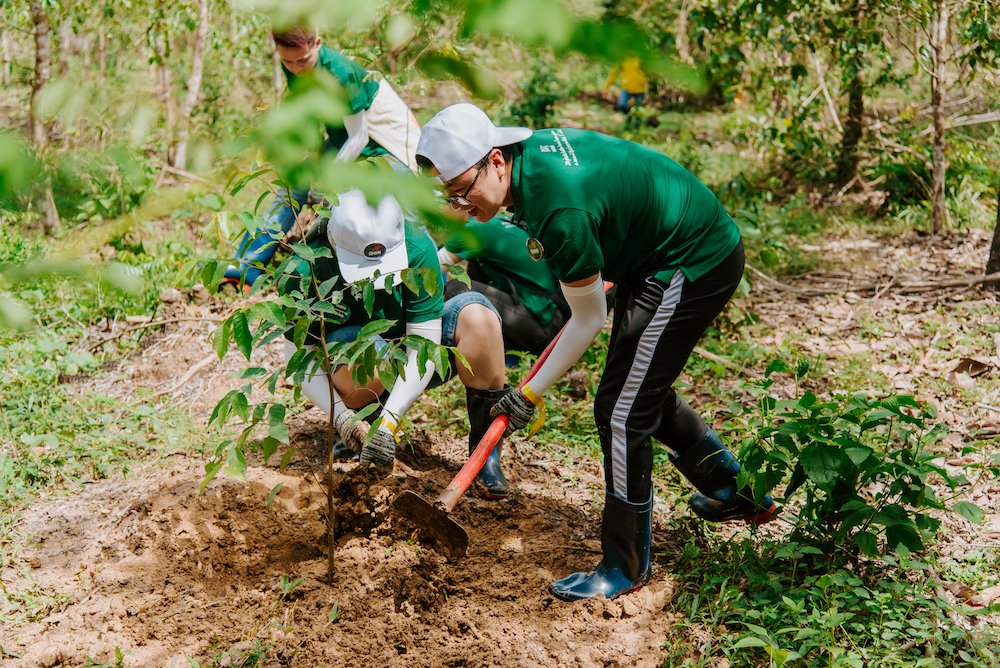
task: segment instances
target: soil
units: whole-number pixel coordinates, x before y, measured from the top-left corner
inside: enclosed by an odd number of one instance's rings
[[[53,498],[28,509],[18,529],[39,543],[22,557],[31,565],[31,576],[61,597],[43,619],[0,631],[0,667],[36,668],[112,664],[119,649],[127,666],[258,665],[264,666],[645,667],[661,666],[668,655],[667,642],[684,618],[671,607],[678,590],[670,565],[688,539],[704,540],[703,528],[660,480],[654,511],[654,580],[637,592],[615,599],[564,603],[547,594],[546,585],[573,572],[590,569],[600,558],[600,513],[603,502],[603,472],[598,461],[567,462],[556,447],[542,453],[519,438],[504,444],[504,469],[517,493],[505,501],[490,501],[471,488],[451,515],[471,536],[467,556],[449,556],[427,531],[394,511],[391,501],[407,490],[433,502],[466,460],[467,442],[446,432],[413,430],[399,450],[393,474],[384,480],[352,463],[335,463],[331,479],[336,510],[334,571],[327,569],[326,419],[313,408],[290,418],[290,443],[297,449],[287,468],[279,471],[280,452],[268,462],[252,462],[245,482],[219,476],[201,490],[204,461],[177,453],[170,464],[121,479],[90,483],[79,493]],[[173,303],[162,317],[177,320],[150,334],[141,350],[103,377],[80,387],[126,398],[143,385],[203,420],[226,391],[243,383],[230,376],[247,363],[234,352],[221,362],[213,359],[209,336],[227,305]],[[848,296],[816,299],[792,309],[796,297],[758,295],[755,308],[777,338],[794,327],[814,334],[805,347],[828,352],[872,343],[858,334],[856,312],[869,309],[880,318],[898,318],[903,311],[933,318],[938,304],[951,296],[904,298],[888,289],[867,301]],[[1000,489],[987,480],[970,486],[968,498],[986,510],[986,521],[978,528],[949,515],[943,553],[960,554],[963,549],[1000,540]],[[996,412],[977,411],[955,397],[926,393],[919,398],[937,403],[954,430],[942,459],[954,467],[973,426],[984,434],[997,428]],[[921,362],[892,371],[887,347],[877,350],[882,372],[899,376],[898,388],[945,376],[964,350],[942,350],[916,340],[898,345],[927,346]],[[985,259],[956,243],[944,267],[966,266],[973,276]],[[869,279],[887,281],[893,244],[881,242]],[[828,257],[842,256],[844,267],[876,253],[867,247],[827,247]],[[252,364],[275,367],[282,362],[280,342],[257,352]],[[4,572],[7,588],[28,587],[29,581]],[[732,526],[710,536],[720,541],[743,530]],[[905,262],[922,241],[910,239],[910,247],[896,256]],[[778,536],[789,526],[779,521],[763,528]],[[688,388],[693,406],[705,405],[707,398]],[[999,360],[992,351],[984,358],[993,370]],[[995,297],[964,291],[995,306]],[[266,506],[267,495],[280,483],[272,505]]]

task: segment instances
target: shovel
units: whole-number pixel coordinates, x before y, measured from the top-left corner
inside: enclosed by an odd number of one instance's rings
[[[482,467],[506,429],[508,422],[507,415],[499,415],[494,421],[464,466],[432,505],[413,491],[405,491],[393,501],[394,508],[413,523],[428,527],[430,534],[450,557],[464,556],[467,551],[469,538],[466,530],[449,516],[458,501]],[[522,382],[521,387],[532,378],[547,358],[565,329],[565,327],[556,335],[536,361]],[[605,292],[612,286],[608,281],[604,283]]]

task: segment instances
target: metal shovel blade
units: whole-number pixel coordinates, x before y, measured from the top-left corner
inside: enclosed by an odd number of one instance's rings
[[[418,495],[411,491],[406,491],[397,497],[393,504],[394,508],[429,536],[437,541],[439,551],[447,552],[449,557],[460,557],[466,555],[469,539],[468,534],[465,529],[452,519],[443,511],[436,508]]]

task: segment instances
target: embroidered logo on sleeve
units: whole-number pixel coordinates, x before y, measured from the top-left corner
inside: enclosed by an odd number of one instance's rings
[[[526,243],[526,247],[529,254],[532,259],[537,262],[542,260],[545,252],[544,247],[538,239],[530,236]]]

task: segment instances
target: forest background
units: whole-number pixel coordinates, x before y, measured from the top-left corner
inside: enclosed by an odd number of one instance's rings
[[[0,115],[0,345],[5,358],[0,387],[1,584],[2,659],[24,655],[17,632],[75,602],[31,571],[38,537],[24,530],[24,513],[34,505],[186,456],[201,465],[205,484],[219,471],[246,480],[248,468],[280,451],[282,471],[293,457],[288,424],[307,407],[283,381],[303,369],[231,368],[244,384],[219,396],[208,423],[175,399],[186,381],[207,367],[210,357],[161,383],[135,382],[126,394],[94,391],[93,382],[126,383],[122,367],[185,317],[219,327],[210,344],[219,357],[263,350],[299,305],[266,306],[269,284],[264,280],[246,303],[218,288],[231,242],[256,220],[279,179],[321,183],[333,191],[360,185],[372,196],[391,191],[444,233],[446,223],[428,186],[356,168],[306,159],[319,143],[318,122],[342,116],[335,94],[284,100],[284,81],[269,34],[271,23],[317,22],[328,45],[385,74],[423,123],[447,103],[475,100],[499,123],[587,128],[615,134],[663,151],[712,187],[740,225],[748,248],[748,272],[737,299],[707,336],[682,379],[695,401],[740,452],[756,492],[777,491],[789,507],[782,533],[715,532],[670,509],[665,522],[685,527],[687,539],[658,557],[663,576],[677,585],[664,610],[676,617],[655,661],[670,665],[996,665],[997,542],[1000,331],[995,295],[1000,265],[997,200],[1000,36],[996,1],[678,2],[518,0],[231,4],[215,0],[90,3],[20,0],[0,3]],[[588,412],[607,338],[604,334],[578,366],[577,389],[563,394],[537,444],[573,478],[576,465],[600,457]],[[651,75],[648,103],[623,117],[601,91],[613,64],[638,53]],[[464,433],[461,401],[435,390],[415,409],[412,428]],[[199,661],[216,666],[246,636],[205,643]],[[138,665],[116,649],[100,660],[82,652],[63,659],[73,665]],[[242,650],[244,665],[285,656],[274,639]],[[685,496],[662,451],[656,471],[672,503]],[[371,375],[392,366],[353,350]],[[297,583],[284,579],[275,611]],[[288,262],[301,250],[286,244],[281,255]]]

